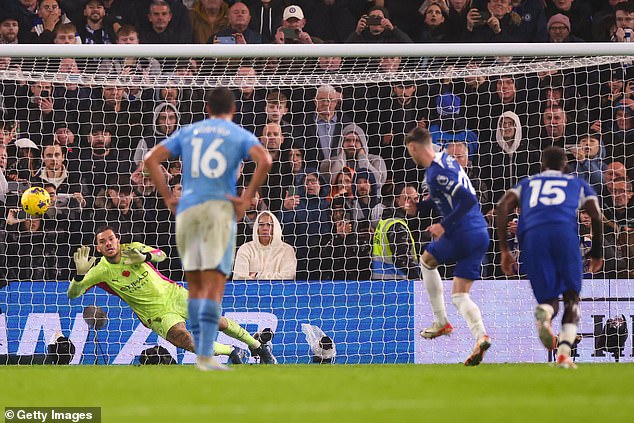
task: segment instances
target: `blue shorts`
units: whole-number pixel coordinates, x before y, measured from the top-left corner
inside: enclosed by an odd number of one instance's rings
[[[573,291],[577,293],[581,291],[583,272],[583,264],[580,249],[579,236],[574,232],[569,230],[563,231],[560,225],[545,225],[523,233],[520,242],[520,249],[521,271],[528,275],[537,303],[542,303],[559,298],[565,291]]]
[[[447,264],[456,263],[454,272],[454,276],[475,281],[481,277],[481,266],[489,246],[490,242],[489,234],[487,228],[453,234],[452,238],[448,238],[444,235],[438,239],[433,241],[427,246],[426,251],[434,257],[439,264]]]

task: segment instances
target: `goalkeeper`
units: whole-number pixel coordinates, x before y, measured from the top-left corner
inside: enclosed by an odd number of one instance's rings
[[[186,327],[185,321],[188,317],[187,290],[163,276],[150,262],[159,263],[167,257],[160,249],[154,249],[138,242],[122,245],[118,235],[112,227],[107,226],[99,229],[96,234],[96,250],[104,256],[93,268],[97,257],[90,257],[90,247],[86,246],[79,247],[74,255],[76,275],[71,281],[67,294],[70,299],[79,297],[95,284],[110,293],[116,295],[129,305],[144,325],[177,347],[194,352],[194,344],[192,336]],[[253,355],[258,355],[262,363],[275,365],[276,361],[269,349],[256,340],[243,328],[234,321],[222,316],[219,322],[219,329],[229,336],[247,344]],[[232,362],[236,364],[241,363],[245,353],[235,347],[214,343],[214,355],[229,355]]]

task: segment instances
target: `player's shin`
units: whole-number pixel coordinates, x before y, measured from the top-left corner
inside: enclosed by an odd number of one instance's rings
[[[228,318],[224,317],[228,327],[222,330],[225,334],[233,338],[243,342],[248,345],[249,349],[256,349],[260,347],[260,342],[256,340],[243,328],[236,322]]]
[[[421,271],[436,323],[441,327],[448,323],[447,313],[443,297],[443,289],[441,277],[437,269],[429,269],[425,264],[421,263]]]
[[[218,333],[218,324],[221,313],[221,305],[216,301],[209,299],[202,299],[202,304],[199,311],[200,335],[200,344],[196,342],[196,351],[199,356],[209,357],[212,356],[214,343]]]
[[[198,350],[200,345],[200,327],[199,316],[202,303],[203,299],[190,298],[188,301],[188,314],[190,322],[190,328],[194,342],[195,350]]]
[[[482,316],[479,308],[471,299],[469,293],[457,293],[452,295],[452,301],[461,315],[467,323],[471,332],[476,340],[478,340],[487,334],[482,320]]]
[[[577,332],[577,324],[569,323],[563,323],[561,331],[559,335],[559,340],[557,348],[557,354],[564,356],[570,356],[572,346],[576,340]]]

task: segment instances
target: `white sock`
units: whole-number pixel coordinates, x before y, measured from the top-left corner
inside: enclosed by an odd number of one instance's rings
[[[437,269],[429,269],[423,265],[421,265],[421,271],[431,305],[435,320],[440,326],[445,326],[448,322],[447,314],[443,296],[443,289],[441,277]]]
[[[539,308],[540,307],[546,310],[550,313],[551,316],[551,318],[554,313],[554,308],[549,304],[545,303],[543,304],[539,304]]]
[[[458,293],[456,294],[452,294],[452,301],[462,316],[468,324],[469,328],[476,340],[477,340],[486,335],[486,331],[482,319],[480,310],[476,304],[471,299],[469,293]]]
[[[564,323],[562,327],[561,331],[559,335],[559,341],[560,345],[558,345],[557,350],[557,354],[560,355],[570,356],[571,352],[571,347],[576,340],[577,332],[577,325],[572,323]],[[566,342],[570,344],[562,344],[562,342]]]

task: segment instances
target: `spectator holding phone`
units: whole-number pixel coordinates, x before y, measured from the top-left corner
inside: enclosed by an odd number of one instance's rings
[[[81,207],[85,206],[86,202],[81,193],[81,187],[79,183],[79,174],[73,172],[69,172],[65,164],[65,157],[61,146],[56,144],[52,144],[42,147],[42,167],[38,170],[33,179],[33,183],[46,184],[50,184],[55,187],[56,193],[63,194],[72,194]]]
[[[370,9],[367,15],[362,16],[357,23],[356,29],[346,40],[347,43],[411,43],[412,41],[410,37],[398,28],[390,21],[387,9],[379,6],[375,6]]]
[[[228,9],[228,27],[222,29],[210,37],[207,43],[222,44],[262,44],[262,39],[261,34],[249,28],[251,17],[249,9],[244,2],[236,2]]]
[[[222,0],[198,0],[189,12],[194,34],[194,42],[201,44],[207,43],[212,35],[225,28],[228,24],[228,12],[229,8],[226,2]]]
[[[302,8],[296,5],[292,5],[285,8],[282,17],[282,26],[276,31],[274,42],[278,44],[313,44],[322,40],[309,36],[311,35],[303,30],[307,22],[303,12]]]
[[[466,31],[463,36],[464,41],[481,43],[492,42],[530,42],[532,41],[522,27],[524,19],[513,10],[512,0],[488,0],[486,9],[470,9],[467,15],[467,22]]]
[[[17,119],[20,121],[20,130],[21,134],[27,136],[37,144],[41,144],[42,136],[52,134],[54,109],[51,83],[47,81],[34,81],[27,85],[22,85],[18,86],[16,96]]]

